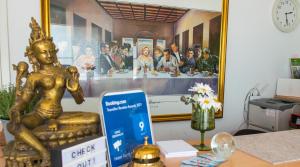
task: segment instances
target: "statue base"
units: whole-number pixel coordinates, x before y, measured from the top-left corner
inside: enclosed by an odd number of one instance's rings
[[[39,139],[48,150],[51,150],[63,145],[73,143],[89,137],[102,135],[99,130],[99,124],[75,125],[61,125],[58,130],[54,131],[50,131],[47,124],[36,128],[32,131],[35,136]],[[4,157],[6,161],[6,167],[41,167],[40,165],[42,161],[41,157],[40,157],[39,153],[26,144],[20,141],[16,140],[11,142],[5,146],[3,150],[4,152]]]

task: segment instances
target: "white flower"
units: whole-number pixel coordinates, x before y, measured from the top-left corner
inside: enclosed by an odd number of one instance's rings
[[[212,101],[213,104],[212,105],[216,112],[220,110],[222,110],[222,105],[217,99],[213,99],[213,103]]]
[[[208,110],[212,108],[213,103],[213,99],[206,97],[202,98],[200,98],[199,101],[199,103],[202,109],[204,110]]]
[[[210,97],[212,98],[212,106],[215,110],[216,111],[223,109],[222,108],[222,104],[218,101],[218,97],[214,95],[215,96]]]
[[[214,95],[214,92],[208,84],[199,83],[195,83],[195,86],[194,86],[187,90],[193,92],[194,92],[201,95],[203,98],[203,96],[207,96],[209,97]]]
[[[204,86],[206,95],[210,97],[210,96],[214,96],[214,92],[208,84],[205,84]]]
[[[215,96],[214,92],[208,84],[199,83],[195,83],[195,85],[189,89],[187,90],[193,92],[192,97],[191,97],[194,102],[200,105],[201,109],[204,110],[209,110],[213,109],[216,112],[222,109],[222,105],[218,100],[217,96]]]
[[[216,99],[218,98],[204,97],[203,98],[199,98],[197,102],[203,110],[207,110],[214,109],[215,113],[216,112],[222,109],[222,104]]]
[[[204,98],[199,94],[194,94],[192,97],[192,99],[196,102],[197,102],[202,98]]]

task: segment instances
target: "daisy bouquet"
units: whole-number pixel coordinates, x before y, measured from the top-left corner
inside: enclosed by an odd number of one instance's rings
[[[199,105],[202,111],[214,110],[216,112],[220,110],[221,110],[222,106],[220,102],[217,99],[217,97],[214,92],[209,85],[201,83],[195,83],[195,85],[191,87],[188,91],[192,92],[190,97],[181,96],[181,100],[186,103],[184,104],[189,104],[191,103],[195,105]]]
[[[210,147],[206,146],[204,142],[204,137],[205,131],[213,130],[215,127],[215,112],[220,111],[222,106],[221,104],[217,99],[216,94],[215,96],[214,92],[209,85],[201,83],[197,83],[188,90],[191,92],[191,96],[188,97],[182,96],[181,99],[186,104],[192,104],[191,128],[195,130],[200,131],[201,136],[201,140],[200,145],[195,145],[196,148],[201,151],[209,151]]]

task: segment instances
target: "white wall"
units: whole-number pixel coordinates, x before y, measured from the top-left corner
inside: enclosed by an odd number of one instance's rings
[[[14,83],[15,81],[15,71],[13,71],[12,64],[16,64],[20,61],[29,61],[24,55],[25,49],[28,44],[28,40],[30,35],[31,30],[29,26],[30,20],[32,16],[38,21],[40,21],[40,0],[28,0],[24,1],[16,0],[0,0],[1,1],[6,1],[7,5],[8,33],[7,31],[8,36],[9,54],[10,60],[6,62],[10,69],[4,69],[6,73],[10,73],[11,82]],[[6,80],[5,82],[10,82]]]
[[[300,25],[294,32],[287,34],[280,32],[273,26],[271,12],[274,0],[230,0],[228,35],[227,64],[226,74],[225,91],[224,118],[217,120],[216,126],[216,130],[207,133],[211,135],[217,132],[222,131],[233,132],[239,126],[242,121],[243,99],[249,89],[256,85],[264,90],[263,94],[267,96],[273,96],[277,78],[290,76],[288,58],[296,54],[300,53],[299,41],[300,37]],[[32,15],[39,20],[40,16],[39,9],[39,0],[29,0],[23,1],[17,0],[0,0],[1,4],[5,1],[8,1],[8,17],[9,39],[10,63],[15,63],[24,57],[23,55],[30,31],[28,24]],[[199,133],[195,131],[191,130],[189,121],[180,122],[154,123],[154,132],[158,140],[169,139],[199,139]],[[81,109],[94,110],[93,105],[88,103],[75,109]],[[163,4],[167,0],[159,0]]]
[[[7,30],[8,32],[7,20],[8,22],[7,15],[7,4],[6,0],[0,0],[0,18],[1,22],[0,27],[0,89],[3,85],[7,84],[7,81],[9,82],[10,78],[10,75],[9,70],[2,70],[5,69],[9,69],[9,52],[8,37]],[[4,82],[5,80],[6,82]]]

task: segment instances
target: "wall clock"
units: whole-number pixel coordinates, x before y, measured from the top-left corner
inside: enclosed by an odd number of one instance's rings
[[[298,2],[295,0],[275,0],[275,3],[274,3],[272,15],[273,15],[273,22],[274,24],[280,31],[285,32],[290,32],[294,30],[297,26],[299,21],[299,9]]]

